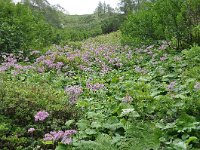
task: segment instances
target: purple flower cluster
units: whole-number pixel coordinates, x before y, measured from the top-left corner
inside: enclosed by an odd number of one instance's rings
[[[44,121],[49,115],[49,113],[45,111],[40,111],[38,112],[37,113],[34,117],[36,122],[37,121]]]
[[[64,53],[62,52],[54,52],[48,51],[44,54],[46,55],[43,55],[37,58],[35,64],[35,65],[39,67],[37,69],[39,73],[41,73],[45,71],[45,68],[49,69],[53,69],[60,70],[64,65],[64,63],[62,62],[58,62],[56,61],[56,57],[59,56],[64,55]]]
[[[160,61],[165,61],[167,58],[165,56],[161,56],[163,57],[160,57]]]
[[[83,92],[82,87],[76,85],[74,86],[65,87],[65,91],[69,96],[69,100],[71,104],[75,104],[77,100],[79,95]]]
[[[11,74],[16,75],[23,72],[24,71],[28,70],[26,69],[31,69],[35,67],[31,66],[23,66],[19,64],[18,65],[17,57],[16,57],[12,54],[8,54],[10,55],[5,55],[3,56],[4,60],[4,64],[3,62],[0,66],[0,72],[3,72],[8,70],[12,68],[13,69],[14,69],[13,73]]]
[[[162,43],[158,49],[161,50],[165,50],[169,47],[171,43],[166,41],[162,41]]]
[[[60,142],[64,144],[68,144],[72,143],[72,139],[71,137],[72,135],[77,133],[77,131],[75,130],[67,130],[64,132],[65,131],[61,131],[55,132],[55,131],[45,134],[44,141],[51,141],[55,142],[58,141],[62,141]]]
[[[146,71],[145,69],[140,67],[141,66],[135,66],[135,72],[139,73],[143,73],[143,74],[147,73],[147,69]]]
[[[127,59],[130,60],[132,59],[133,54],[132,50],[129,50],[127,54]]]
[[[97,91],[104,88],[104,84],[97,83],[93,84],[92,84],[89,82],[87,82],[86,87],[92,91]]]

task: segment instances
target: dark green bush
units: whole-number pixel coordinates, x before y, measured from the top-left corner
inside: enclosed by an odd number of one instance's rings
[[[114,14],[112,15],[103,17],[101,23],[101,27],[103,34],[105,34],[119,30],[119,29],[121,25],[124,20],[125,16],[124,18],[124,15],[118,14]]]

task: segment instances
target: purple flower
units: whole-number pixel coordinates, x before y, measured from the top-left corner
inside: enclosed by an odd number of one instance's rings
[[[131,50],[129,50],[127,54],[127,57],[129,60],[133,58],[132,57],[133,55]]]
[[[75,85],[76,86],[65,87],[65,92],[66,92],[70,94],[79,95],[83,92],[82,87]]]
[[[176,84],[176,81],[172,81],[174,82],[170,82],[170,83],[167,87],[168,90],[171,91],[173,90]]]
[[[64,133],[63,131],[58,131],[57,133],[53,134],[53,137],[54,141],[57,141],[63,137]]]
[[[60,68],[64,65],[63,62],[57,62],[55,66],[57,70],[58,69],[62,69]]]
[[[196,90],[200,90],[200,82],[196,82],[196,85],[195,83],[194,87]]]
[[[140,67],[141,66],[135,66],[135,72],[140,73],[147,73],[147,69],[146,71],[145,69]]]
[[[71,104],[75,104],[77,100],[79,95],[83,92],[82,87],[76,85],[76,86],[65,87],[65,92],[68,93],[69,97],[69,100]]]
[[[37,70],[39,73],[43,73],[45,70],[44,66],[37,68]]]
[[[166,61],[164,60],[168,59],[164,56],[160,57],[161,62],[162,61]]]
[[[65,131],[61,131],[55,132],[55,131],[45,134],[45,136],[43,140],[46,141],[51,141],[55,142],[56,141],[60,141],[64,144],[68,144],[72,143],[72,139],[71,136],[76,133],[78,132],[75,130],[67,130],[64,132]]]
[[[35,130],[35,128],[29,128],[28,131],[28,133],[33,133]]]
[[[8,68],[5,66],[0,66],[0,72],[3,72],[7,70]]]
[[[45,136],[43,140],[46,141],[53,141],[53,139],[54,139],[52,134],[47,133],[46,135],[45,133]]]
[[[68,144],[72,143],[72,138],[71,137],[67,138],[69,137],[64,137],[61,142],[61,143],[66,144],[70,145]]]
[[[41,111],[37,112],[37,114],[33,117],[35,117],[35,121],[44,121],[49,115],[49,113],[45,111]]]
[[[72,135],[77,133],[77,131],[75,130],[67,130],[64,132],[64,136],[67,136]]]
[[[86,85],[87,88],[93,91],[96,91],[104,88],[104,84],[96,83],[97,84],[92,84],[89,82],[87,82]]]
[[[132,102],[133,98],[130,96],[128,95],[121,100],[123,101],[121,102],[128,103]]]

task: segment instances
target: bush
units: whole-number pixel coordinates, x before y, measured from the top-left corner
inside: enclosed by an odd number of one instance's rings
[[[26,147],[36,143],[38,138],[43,138],[45,133],[56,130],[63,130],[67,127],[63,127],[65,123],[68,119],[77,119],[77,111],[68,103],[68,99],[66,95],[63,90],[57,90],[52,87],[46,83],[44,79],[40,78],[40,82],[43,82],[42,87],[35,79],[35,83],[29,82],[23,82],[19,80],[6,78],[4,76],[0,78],[0,87],[1,85],[0,94],[0,101],[1,103],[0,114],[3,115],[0,119],[0,121],[3,116],[0,126],[0,141],[1,143],[0,148],[14,149],[20,146]],[[46,120],[38,123],[34,121],[34,115],[39,111],[47,111],[50,115]],[[36,130],[34,133],[34,142],[33,140],[28,132],[28,128],[35,128]],[[35,76],[32,74],[33,78]]]
[[[186,47],[194,43],[200,44],[199,34],[200,34],[198,26],[199,26],[199,13],[199,9],[198,9],[200,1],[198,0],[189,1],[177,0],[159,0],[157,1],[144,3],[142,8],[139,11],[134,13],[129,16],[123,25],[121,29],[122,33],[122,43],[127,44],[134,45],[131,43],[142,45],[140,44],[152,43],[152,41],[163,40],[173,41],[177,49],[182,49],[180,48]]]

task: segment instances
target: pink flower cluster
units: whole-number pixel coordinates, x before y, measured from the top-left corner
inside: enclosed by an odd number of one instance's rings
[[[36,122],[37,121],[44,121],[49,115],[49,113],[45,111],[40,111],[38,112],[37,113],[34,117]]]
[[[61,142],[61,143],[65,144],[69,144],[72,143],[72,139],[71,136],[76,133],[78,132],[75,130],[67,130],[64,132],[65,131],[61,131],[55,132],[55,131],[45,134],[44,141],[51,141],[55,142],[60,140]]]
[[[69,96],[69,100],[71,104],[75,104],[77,100],[79,95],[83,92],[82,87],[76,85],[74,86],[65,87],[65,91]]]

